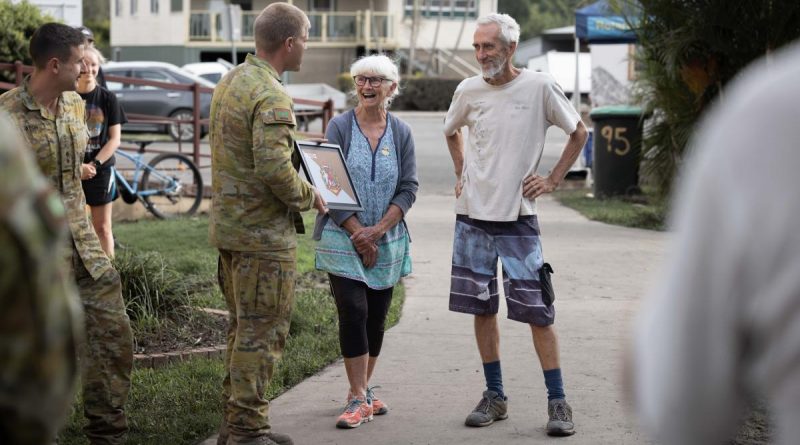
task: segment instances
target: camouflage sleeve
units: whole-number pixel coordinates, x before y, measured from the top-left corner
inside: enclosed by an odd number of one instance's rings
[[[259,109],[253,124],[253,151],[255,172],[271,190],[291,211],[305,211],[312,208],[314,201],[314,194],[311,185],[302,179],[292,164],[294,116],[290,108],[278,106],[264,106]]]

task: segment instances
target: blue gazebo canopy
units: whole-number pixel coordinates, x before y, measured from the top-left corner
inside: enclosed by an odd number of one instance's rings
[[[620,43],[636,43],[637,39],[635,34],[630,27],[623,16],[613,11],[609,5],[607,0],[601,0],[575,11],[576,22],[576,29],[575,33],[577,38],[588,43],[605,43],[609,44]]]

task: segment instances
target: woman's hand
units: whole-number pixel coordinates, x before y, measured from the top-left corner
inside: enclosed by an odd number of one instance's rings
[[[377,263],[378,252],[377,245],[373,244],[362,251],[358,250],[361,257],[364,267],[368,269],[373,267]]]
[[[367,227],[362,227],[355,230],[350,237],[351,240],[359,253],[371,246],[375,245],[380,238],[384,235],[384,232],[375,226],[371,226]]]
[[[96,174],[96,170],[94,165],[86,163],[81,164],[81,180],[85,180],[93,178]]]

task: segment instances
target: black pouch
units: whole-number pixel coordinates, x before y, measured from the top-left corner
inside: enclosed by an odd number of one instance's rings
[[[549,263],[544,263],[539,270],[539,278],[542,297],[543,302],[547,306],[551,306],[555,300],[555,296],[551,280],[551,275],[554,271]]]

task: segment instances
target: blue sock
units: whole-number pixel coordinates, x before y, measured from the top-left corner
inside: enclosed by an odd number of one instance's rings
[[[548,400],[560,399],[564,399],[565,397],[560,367],[549,370],[545,370],[544,373],[545,382],[548,393]]]
[[[496,392],[500,397],[504,397],[500,360],[489,363],[484,363],[483,366],[487,389]]]

